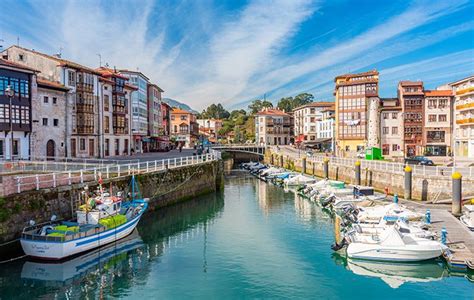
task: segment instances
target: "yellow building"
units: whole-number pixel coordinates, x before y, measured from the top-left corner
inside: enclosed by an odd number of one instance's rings
[[[343,157],[354,157],[358,153],[365,150],[368,147],[380,147],[379,123],[378,112],[379,105],[378,90],[378,72],[374,70],[362,73],[340,75],[335,78],[335,89],[334,93],[335,97],[336,121],[336,155]]]

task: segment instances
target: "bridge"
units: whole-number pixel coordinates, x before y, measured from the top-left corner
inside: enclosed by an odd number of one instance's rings
[[[211,148],[217,151],[221,151],[237,153],[247,153],[257,155],[262,158],[265,154],[265,151],[266,147],[255,144],[219,144],[217,145],[212,145]]]

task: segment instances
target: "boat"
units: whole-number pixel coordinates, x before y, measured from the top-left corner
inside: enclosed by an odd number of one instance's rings
[[[129,235],[135,228],[148,206],[148,199],[135,197],[140,194],[134,176],[132,176],[131,185],[131,199],[126,202],[121,191],[114,196],[104,191],[102,187],[102,180],[99,178],[99,188],[95,197],[90,197],[86,190],[82,194],[85,201],[76,212],[76,218],[69,221],[57,221],[53,219],[49,222],[24,228],[20,240],[22,248],[26,255],[40,259],[51,260],[59,260],[103,246],[121,239]]]
[[[287,186],[296,186],[305,184],[314,183],[318,180],[314,178],[300,174],[296,174],[298,175],[291,176],[285,179],[284,180],[284,184]]]
[[[365,233],[357,228],[346,235],[346,241],[350,242],[347,248],[347,254],[348,258],[381,261],[406,262],[414,262],[428,260],[439,257],[447,250],[446,246],[439,242],[434,240],[419,237],[410,233],[403,233],[398,226],[389,226],[380,233]]]
[[[357,218],[359,222],[374,223],[379,223],[382,218],[395,220],[403,218],[409,221],[420,221],[425,218],[424,214],[414,212],[408,209],[404,206],[397,203],[393,203],[386,205],[382,205],[371,207],[359,207],[360,212],[358,214]]]
[[[464,205],[463,208],[464,208],[464,212],[462,216],[460,217],[460,221],[467,227],[472,231],[474,231],[474,205]]]

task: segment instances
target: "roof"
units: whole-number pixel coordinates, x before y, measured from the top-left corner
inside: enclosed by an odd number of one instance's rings
[[[171,111],[171,113],[176,114],[193,114],[190,112],[179,108],[173,107]]]
[[[360,73],[349,73],[341,75],[336,76],[335,79],[344,78],[348,78],[364,76],[373,75],[379,75],[379,72],[375,69],[373,70]]]
[[[60,83],[47,80],[43,78],[39,78],[38,76],[37,81],[37,83],[39,87],[47,88],[65,91],[68,91],[69,89]]]
[[[121,73],[127,73],[139,75],[147,79],[148,81],[149,79],[149,78],[141,72],[139,71],[134,71],[126,69],[122,69],[118,71]]]
[[[0,65],[12,68],[21,69],[19,70],[25,71],[29,73],[39,73],[39,71],[29,67],[23,65],[18,63],[13,62],[0,58]]]
[[[448,97],[453,96],[453,91],[451,90],[426,90],[425,92],[425,96],[428,97],[432,97],[441,96]]]
[[[114,84],[114,81],[111,80],[105,77],[101,77],[103,76],[99,77],[99,81],[106,82],[110,84]]]
[[[163,90],[157,85],[153,83],[149,83],[148,86],[152,86],[156,88],[161,92],[164,92],[164,90]]]
[[[281,110],[274,108],[266,108],[256,114],[259,115],[269,115],[286,116],[290,116],[287,113]]]
[[[458,80],[454,82],[449,83],[449,85],[455,85],[463,82],[466,81],[473,79],[474,79],[474,75],[470,75],[472,76],[469,76],[465,78]]]
[[[134,91],[138,90],[138,87],[135,86],[127,83],[125,83],[124,87],[132,90],[136,90]]]
[[[399,85],[404,86],[416,86],[423,85],[423,82],[421,81],[401,81],[400,80]]]
[[[7,49],[7,50],[11,48],[15,47],[22,50],[39,55],[44,57],[50,59],[57,61],[59,65],[76,69],[81,70],[98,75],[100,75],[100,73],[99,73],[93,69],[74,62],[55,56],[46,54],[33,50],[14,45],[8,48]]]
[[[335,102],[325,102],[321,101],[319,102],[313,102],[294,108],[293,111],[295,111],[303,108],[312,107],[329,107],[327,108],[333,107],[335,106]]]
[[[128,80],[129,78],[119,73],[115,70],[105,67],[100,67],[95,70],[98,72],[104,77],[116,77],[121,78],[125,80]]]

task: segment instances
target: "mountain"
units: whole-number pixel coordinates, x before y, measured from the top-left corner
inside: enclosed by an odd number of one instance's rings
[[[177,107],[184,110],[192,112],[197,114],[198,112],[190,107],[189,105],[182,103],[174,99],[168,98],[163,98],[162,100],[172,107]]]

